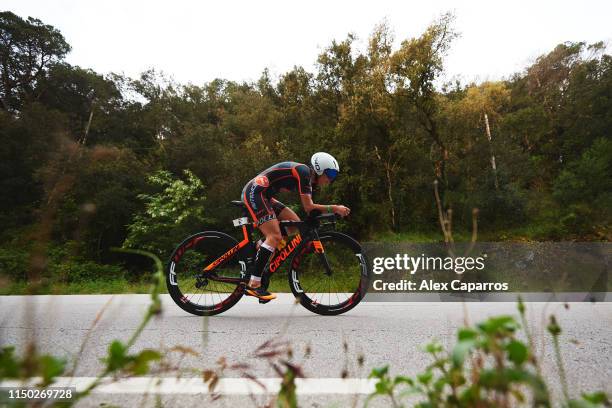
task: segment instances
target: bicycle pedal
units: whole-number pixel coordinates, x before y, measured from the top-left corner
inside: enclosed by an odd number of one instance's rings
[[[265,299],[259,299],[259,303],[261,304],[265,304],[271,301],[271,299],[263,300]]]

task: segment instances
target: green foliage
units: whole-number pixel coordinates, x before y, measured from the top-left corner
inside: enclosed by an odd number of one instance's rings
[[[149,292],[150,286],[150,282],[145,278],[134,281],[128,280],[123,276],[114,280],[104,279],[89,280],[69,283],[59,282],[53,282],[52,285],[41,287],[36,293],[43,295],[49,294],[58,295],[99,294],[145,294]],[[0,295],[27,295],[31,294],[31,287],[25,282],[13,282],[9,281],[0,286]]]
[[[109,346],[107,356],[102,360],[106,365],[93,382],[84,390],[79,392],[75,399],[70,403],[74,403],[90,394],[100,384],[104,377],[110,374],[144,375],[148,373],[152,362],[161,360],[164,356],[160,351],[152,349],[144,349],[135,354],[129,354],[129,350],[139,337],[152,318],[160,314],[162,310],[162,306],[160,296],[161,289],[164,285],[164,279],[163,266],[159,258],[150,252],[140,250],[115,248],[116,252],[130,253],[146,257],[153,261],[155,270],[150,291],[150,298],[151,302],[138,327],[132,334],[128,341],[124,343],[115,339]]]
[[[89,260],[78,254],[79,243],[73,241],[60,245],[52,245],[47,252],[45,278],[52,284],[65,284],[96,281],[125,279],[125,270],[120,265],[102,264]],[[7,246],[0,248],[0,274],[6,277],[13,282],[27,282],[27,273],[31,264],[30,252],[24,248]]]
[[[109,345],[108,352],[108,356],[101,360],[107,364],[106,372],[111,373],[122,371],[134,375],[144,375],[148,373],[149,369],[149,364],[153,361],[161,360],[161,355],[158,351],[150,349],[143,349],[138,353],[132,355],[128,354],[128,347],[124,344],[117,340],[115,340]]]
[[[142,194],[138,196],[145,204],[145,212],[135,216],[133,221],[128,227],[129,233],[123,245],[125,249],[130,247],[146,249],[160,255],[172,250],[174,244],[189,233],[201,229],[209,220],[205,215],[205,204],[204,187],[201,181],[188,169],[183,172],[187,180],[174,179],[169,171],[159,171],[148,177],[148,181],[152,187],[156,187],[162,190],[152,194]]]
[[[37,175],[48,156],[49,152],[54,150],[55,146],[54,136],[58,134],[66,124],[64,117],[57,112],[49,110],[37,103],[32,103],[21,110],[19,118],[13,117],[10,113],[0,110],[0,175],[0,188],[2,192],[0,196],[0,222],[4,228],[22,227],[31,224],[34,218],[32,213],[42,198],[44,190],[43,185]]]
[[[101,382],[105,377],[111,374],[138,375],[145,375],[149,373],[151,363],[161,360],[163,355],[159,350],[145,349],[130,355],[129,350],[139,337],[144,329],[153,317],[161,313],[161,300],[159,295],[164,283],[163,267],[161,261],[154,255],[145,251],[131,250],[117,250],[147,257],[154,261],[155,267],[154,279],[150,292],[151,302],[139,326],[125,343],[115,339],[109,346],[107,354],[102,360],[105,364],[104,368],[95,379],[83,390],[78,392],[72,400],[66,402],[66,406],[72,406],[92,392]],[[66,370],[66,360],[49,355],[38,355],[35,345],[32,343],[27,346],[23,356],[16,356],[14,346],[4,346],[0,351],[0,382],[10,379],[17,379],[24,380],[34,377],[41,377],[42,381],[37,386],[43,388],[53,384],[55,378],[61,376]],[[71,373],[73,375],[79,362],[78,355]]]
[[[41,238],[58,247],[72,241],[82,242],[76,257],[103,265],[119,262],[108,248],[126,243],[165,255],[187,234],[208,226],[231,231],[229,221],[238,211],[225,204],[238,198],[244,184],[263,169],[281,160],[307,162],[314,151],[328,151],[338,158],[343,172],[333,185],[315,192],[314,202],[345,204],[352,208],[349,232],[363,238],[388,235],[409,236],[437,231],[437,214],[431,183],[437,179],[443,207],[453,209],[455,232],[471,228],[472,208],[479,208],[479,233],[497,239],[509,239],[508,229],[523,229],[527,239],[570,239],[610,240],[610,166],[612,154],[607,133],[612,126],[612,59],[602,44],[562,43],[507,81],[439,85],[445,57],[456,37],[451,13],[438,17],[421,34],[395,42],[390,26],[377,25],[361,50],[354,35],[331,43],[319,55],[313,72],[297,66],[274,81],[266,70],[258,81],[241,83],[219,79],[200,85],[176,83],[152,69],[133,80],[116,74],[104,76],[89,69],[68,65],[63,58],[70,48],[58,30],[35,19],[4,12],[0,14],[0,50],[3,54],[0,87],[0,223],[7,243],[15,231],[38,228],[43,217],[53,228]],[[4,253],[2,267],[19,276],[17,257]],[[299,207],[298,197],[286,194],[278,198]],[[182,175],[186,168],[192,172],[183,182],[168,175]],[[130,260],[129,269],[142,271],[143,265]],[[496,160],[496,172],[491,168],[492,155]],[[77,265],[67,265],[63,269],[73,271]],[[492,139],[488,140],[485,114]],[[99,273],[116,276],[112,270]]]
[[[2,247],[0,250],[0,275],[4,275],[12,280],[21,281],[26,279],[26,274],[29,261],[29,253],[21,248],[10,248]]]
[[[107,280],[109,281],[125,277],[125,272],[122,267],[115,265],[111,265],[99,264],[92,261],[72,259],[52,266],[52,273],[54,277],[54,283],[73,283],[100,280]]]
[[[84,69],[64,63],[57,63],[50,68],[47,76],[36,87],[45,90],[38,100],[49,108],[54,109],[65,114],[69,121],[70,134],[74,136],[76,140],[88,145],[99,143],[106,143],[110,141],[120,142],[107,133],[113,121],[112,117],[118,114],[121,107],[121,94],[114,82],[96,73],[90,69]]]
[[[0,382],[9,379],[25,379],[33,377],[41,377],[42,379],[40,386],[45,387],[53,383],[54,379],[64,373],[66,365],[66,360],[50,355],[39,355],[34,347],[29,347],[23,357],[16,356],[14,346],[5,346],[0,351]]]
[[[592,146],[584,151],[581,157],[569,163],[560,173],[554,182],[554,197],[564,204],[562,219],[562,224],[572,232],[584,232],[592,228],[592,221],[597,221],[608,225],[612,221],[609,209],[612,208],[612,152],[612,142],[608,137],[595,140]]]
[[[115,261],[108,252],[108,248],[122,243],[127,232],[126,225],[131,222],[133,216],[142,206],[138,199],[138,193],[146,187],[145,181],[147,165],[138,159],[130,149],[101,145],[86,148],[68,141],[66,150],[75,149],[75,154],[60,154],[48,162],[44,170],[45,180],[57,180],[59,174],[69,175],[73,180],[62,196],[58,207],[57,220],[54,226],[55,237],[59,241],[70,241],[78,238],[80,245],[77,252],[84,257],[101,262]]]
[[[25,20],[9,11],[0,12],[0,56],[0,61],[0,103],[2,108],[7,111],[19,110],[25,101],[33,99],[41,94],[34,91],[36,85],[44,76],[49,67],[60,60],[70,51],[70,47],[66,42],[59,30],[35,18],[29,17]]]
[[[299,369],[291,364],[284,362],[285,368],[284,372],[281,372],[282,376],[281,386],[278,393],[276,406],[279,408],[297,408],[298,404],[295,380],[298,375],[299,377]]]
[[[523,327],[528,340],[526,343],[519,338],[520,325],[513,316],[496,316],[484,321],[472,327],[464,327],[458,330],[456,343],[448,352],[439,344],[434,342],[425,346],[424,351],[432,356],[433,361],[425,371],[412,378],[401,376],[392,376],[388,366],[371,370],[370,378],[376,379],[375,391],[369,396],[367,401],[377,397],[385,397],[390,399],[394,407],[404,406],[402,401],[408,397],[412,398],[409,406],[422,407],[467,407],[520,406],[529,404],[533,406],[551,406],[552,402],[545,380],[542,376],[531,344],[531,335],[527,327]],[[574,407],[606,407],[609,399],[605,393],[583,394],[581,400],[571,400],[568,395],[565,375],[562,367],[558,340],[561,330],[553,316],[547,330],[552,335],[558,361],[561,382],[564,389],[565,406]],[[519,299],[518,308],[523,324],[526,324],[524,303]]]

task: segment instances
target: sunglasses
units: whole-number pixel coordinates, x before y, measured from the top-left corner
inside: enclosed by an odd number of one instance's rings
[[[324,174],[327,176],[331,183],[332,182],[336,179],[336,178],[339,172],[335,169],[326,169],[325,171],[324,169]]]

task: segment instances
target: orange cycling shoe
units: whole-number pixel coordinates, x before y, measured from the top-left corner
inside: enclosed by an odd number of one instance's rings
[[[254,288],[252,288],[248,286],[246,286],[245,290],[245,294],[249,296],[252,296],[264,301],[269,301],[277,298],[276,294],[268,292],[267,290],[262,287]]]

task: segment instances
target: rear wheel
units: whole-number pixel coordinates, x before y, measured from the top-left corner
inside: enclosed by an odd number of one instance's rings
[[[365,295],[368,287],[368,266],[360,244],[349,236],[335,231],[320,232],[320,238],[324,252],[331,269],[331,274],[327,275],[321,255],[315,251],[311,241],[302,246],[292,259],[289,277],[289,284],[293,293],[305,308],[315,313],[323,315],[336,315],[347,312],[357,305]]]
[[[242,296],[243,291],[239,284],[221,282],[211,279],[210,275],[204,275],[203,269],[239,243],[236,239],[224,233],[213,231],[206,231],[191,236],[184,240],[173,252],[166,269],[166,282],[169,293],[176,304],[184,310],[195,315],[206,316],[218,314],[227,310],[237,303]],[[211,273],[213,277],[226,278],[243,278],[246,266],[238,252],[224,263],[216,267]]]

